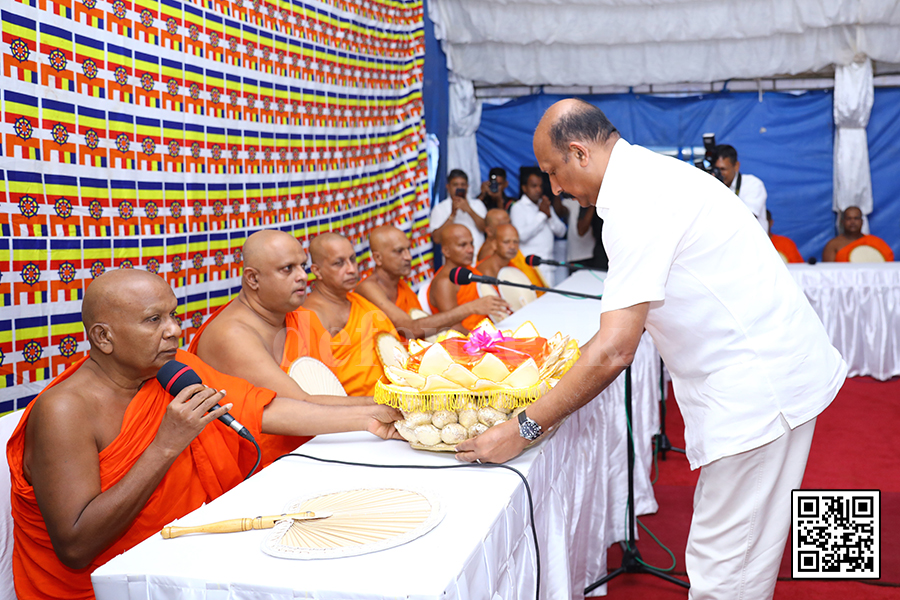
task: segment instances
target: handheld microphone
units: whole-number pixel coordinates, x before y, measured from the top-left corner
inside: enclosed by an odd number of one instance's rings
[[[502,283],[499,279],[487,276],[479,275],[474,274],[472,271],[464,267],[454,267],[449,273],[449,278],[451,282],[457,285],[466,285],[474,282],[479,283],[485,283],[495,285]]]
[[[525,259],[526,264],[533,267],[536,267],[542,264],[553,266],[572,267],[577,269],[598,270],[578,263],[573,263],[544,259],[536,255],[528,255]]]
[[[176,360],[171,360],[160,369],[156,377],[161,386],[174,397],[189,385],[202,384],[202,380],[192,368]],[[249,430],[229,414],[225,414],[217,418],[222,422],[246,439],[253,441],[253,437]],[[210,411],[220,408],[218,403],[212,407]]]

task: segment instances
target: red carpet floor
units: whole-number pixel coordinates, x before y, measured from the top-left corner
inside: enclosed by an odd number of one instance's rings
[[[792,580],[789,550],[784,555],[775,594],[775,600],[867,600],[900,599],[900,456],[900,448],[893,445],[900,437],[900,377],[885,383],[866,378],[855,378],[847,381],[835,401],[819,418],[802,487],[808,489],[881,489],[881,578],[878,582]],[[684,454],[668,453],[666,461],[659,460],[659,477],[654,488],[659,507],[658,513],[639,518],[676,556],[676,565],[673,574],[685,580],[684,555],[691,517],[693,491],[700,471],[691,471]],[[625,574],[613,579],[607,586],[607,598],[647,598],[664,600],[688,597],[686,590],[647,574]],[[671,558],[641,530],[638,545],[645,562],[662,567],[671,566]],[[683,448],[683,422],[676,403],[668,402],[667,433],[673,446]],[[610,571],[621,566],[621,551],[615,546],[609,549],[608,567]]]

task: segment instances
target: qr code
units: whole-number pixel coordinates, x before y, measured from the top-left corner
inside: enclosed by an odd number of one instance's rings
[[[792,490],[792,577],[797,579],[880,579],[880,490]]]

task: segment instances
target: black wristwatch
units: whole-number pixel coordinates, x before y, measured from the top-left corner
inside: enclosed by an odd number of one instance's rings
[[[543,431],[539,424],[526,416],[524,409],[523,411],[518,414],[518,418],[520,435],[527,440],[532,441],[536,440],[540,436],[542,435]]]

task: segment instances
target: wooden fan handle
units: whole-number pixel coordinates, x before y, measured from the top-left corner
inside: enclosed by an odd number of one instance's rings
[[[254,519],[250,518],[245,518],[226,520],[203,525],[188,527],[166,526],[161,533],[163,538],[170,539],[178,537],[182,535],[194,533],[218,533],[239,532],[263,528],[262,518],[259,517]],[[268,527],[272,527],[271,523]]]

